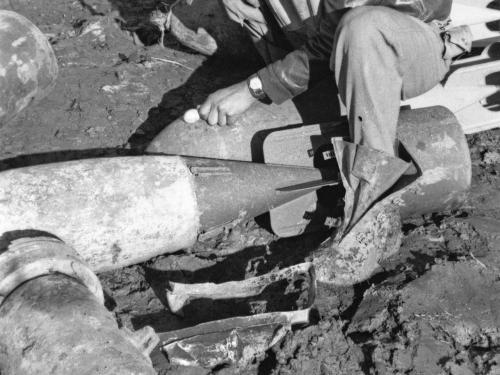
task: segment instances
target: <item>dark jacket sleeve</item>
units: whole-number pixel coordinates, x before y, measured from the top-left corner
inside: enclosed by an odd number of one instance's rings
[[[263,90],[274,103],[280,104],[286,100],[296,96],[304,92],[309,88],[315,85],[318,81],[332,73],[329,68],[329,58],[331,54],[334,38],[336,26],[341,17],[337,12],[333,12],[321,17],[319,21],[318,32],[315,36],[311,38],[300,48],[290,53],[284,58],[273,63],[260,70],[258,74],[263,84]]]
[[[400,10],[427,22],[446,19],[450,13],[452,0],[325,0],[321,11],[317,34],[302,47],[290,53],[283,59],[270,64],[258,72],[263,84],[263,90],[274,103],[280,104],[286,100],[305,92],[323,78],[331,74],[328,64],[332,50],[336,28],[344,12],[337,10],[364,5],[381,5]]]

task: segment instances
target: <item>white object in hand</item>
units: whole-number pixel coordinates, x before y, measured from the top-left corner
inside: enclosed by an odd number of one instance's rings
[[[194,123],[200,120],[200,118],[199,113],[197,109],[193,108],[186,111],[183,117],[183,120],[187,123]]]

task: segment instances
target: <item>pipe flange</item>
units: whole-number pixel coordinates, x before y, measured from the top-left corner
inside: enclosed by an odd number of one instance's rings
[[[87,265],[72,248],[56,238],[44,237],[34,237],[30,238],[22,238],[11,242],[9,246],[4,252],[0,254],[0,306],[6,297],[20,285],[25,282],[41,276],[57,273],[63,274],[76,279],[86,286],[97,299],[100,303],[104,303],[104,297],[100,281]]]

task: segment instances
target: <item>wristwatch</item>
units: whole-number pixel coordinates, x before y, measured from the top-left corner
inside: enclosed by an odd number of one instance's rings
[[[259,100],[262,100],[267,98],[267,96],[263,89],[262,81],[261,80],[257,74],[254,74],[247,79],[247,85],[250,92],[253,97]]]

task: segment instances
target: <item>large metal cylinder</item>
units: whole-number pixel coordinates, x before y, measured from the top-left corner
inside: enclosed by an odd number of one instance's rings
[[[24,17],[12,11],[0,10],[0,126],[2,126],[31,103],[44,97],[54,85],[58,72],[57,61],[53,51],[45,35],[32,23]]]
[[[299,126],[289,123],[300,118],[290,101],[281,107],[257,105],[242,116],[234,127],[211,127],[201,121],[194,124],[185,124],[180,120],[169,125],[151,144],[147,151],[158,153],[178,152],[189,155],[205,156],[280,164],[304,166],[319,166],[328,159],[334,162],[331,138],[348,136],[347,123],[340,121]],[[403,177],[398,186],[403,187],[417,179],[401,196],[403,204],[400,208],[402,218],[456,208],[463,202],[470,183],[471,166],[467,144],[460,124],[452,112],[445,107],[432,107],[401,111],[398,126],[398,137],[402,147],[402,155],[408,161],[412,160],[418,170],[417,174]],[[305,230],[326,229],[322,224],[335,209],[329,207],[337,200],[331,193],[325,194],[312,192],[281,208],[271,211],[270,220],[272,229],[282,237],[298,235]],[[176,135],[182,137],[182,143],[177,140]],[[315,220],[321,225],[311,225]],[[303,220],[306,213],[310,220]]]
[[[60,274],[44,276],[28,281],[16,289],[4,302],[0,309],[0,370],[3,375],[27,375],[40,374],[63,375],[73,374],[112,375],[118,374],[129,375],[152,375],[156,374],[149,362],[120,331],[112,314],[104,308],[87,288],[74,279]]]
[[[102,293],[89,288],[88,276],[64,266],[68,261],[75,266],[84,267],[83,263],[74,257],[74,251],[62,242],[50,238],[40,237],[38,238],[25,238],[13,241],[8,248],[0,254],[0,281],[16,278],[19,284],[10,283],[13,289],[5,298],[0,306],[0,372],[4,375],[27,375],[40,374],[63,375],[73,374],[104,375],[152,375],[156,373],[152,367],[150,359],[143,354],[142,348],[134,344],[134,335],[119,329],[114,316],[103,306]],[[52,267],[44,268],[45,264],[52,264]]]
[[[95,271],[114,269],[141,262],[162,254],[174,252],[194,244],[199,234],[231,222],[251,218],[304,194],[304,189],[279,189],[299,184],[323,179],[321,171],[313,168],[274,166],[253,163],[169,156],[138,156],[79,160],[14,169],[0,173],[0,234],[7,238],[10,233],[25,230],[37,230],[51,233],[73,247],[85,262]]]

